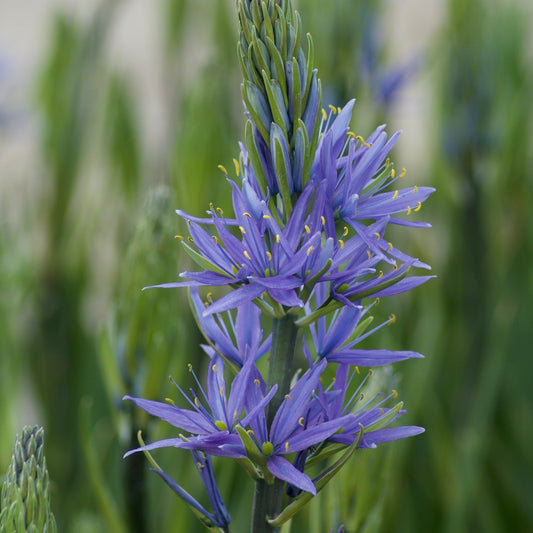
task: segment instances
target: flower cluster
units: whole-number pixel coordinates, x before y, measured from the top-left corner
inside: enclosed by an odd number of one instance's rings
[[[207,342],[203,347],[210,360],[205,388],[190,365],[194,385],[186,392],[179,386],[181,405],[125,396],[139,407],[179,429],[178,436],[141,446],[127,454],[170,446],[192,451],[215,512],[210,514],[163,471],[156,472],[210,524],[226,529],[230,520],[217,488],[210,463],[212,456],[236,459],[256,481],[256,490],[265,494],[254,505],[253,530],[262,531],[262,524],[281,525],[321,489],[344,464],[355,448],[374,448],[378,444],[418,434],[424,430],[416,426],[388,426],[405,412],[395,393],[366,395],[373,367],[422,356],[416,352],[364,348],[358,344],[395,318],[370,329],[371,311],[378,298],[410,291],[433,276],[411,274],[413,268],[430,269],[426,264],[395,247],[385,236],[389,225],[429,227],[415,216],[434,189],[427,187],[396,187],[406,170],[397,173],[389,155],[400,133],[388,137],[382,125],[365,139],[349,130],[354,100],[339,108],[321,109],[320,83],[312,66],[311,40],[307,58],[300,44],[300,21],[289,0],[238,1],[241,35],[240,46],[244,80],[243,95],[248,121],[246,139],[235,162],[236,180],[222,167],[232,193],[232,212],[228,214],[212,205],[203,218],[176,211],[187,222],[189,237],[177,236],[199,269],[181,273],[182,280],[163,284],[157,287],[189,287],[193,311]],[[216,300],[200,297],[204,286],[230,288]],[[279,486],[285,486],[287,507],[262,507],[261,501],[278,501]],[[343,455],[333,465],[326,460],[341,451]],[[264,333],[267,318],[272,321],[272,333]],[[261,374],[263,359],[267,359],[268,375]],[[363,378],[359,367],[370,367]]]

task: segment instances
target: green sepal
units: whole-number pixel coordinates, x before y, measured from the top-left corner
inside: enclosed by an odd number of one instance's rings
[[[252,28],[252,46],[253,54],[255,58],[256,67],[259,72],[265,70],[270,78],[270,72],[269,57],[267,48],[264,42],[259,39],[255,30],[255,28]]]
[[[285,222],[287,222],[292,211],[292,202],[290,193],[286,163],[281,143],[281,141],[275,131],[273,137],[274,163],[278,184],[283,202],[284,209],[283,210],[283,217]],[[290,169],[290,161],[289,164]]]
[[[267,189],[268,189],[266,177],[261,163],[258,150],[253,135],[253,125],[252,121],[248,120],[245,129],[245,144],[256,178],[262,193],[263,197],[267,197]]]
[[[342,456],[332,466],[328,468],[318,477],[314,483],[318,493],[340,470],[358,447],[364,431],[363,427],[360,423],[360,431],[356,440],[350,445]],[[290,519],[310,501],[315,496],[308,492],[303,492],[283,509],[279,515],[272,519],[266,519],[272,527],[279,527]]]
[[[266,459],[257,446],[251,437],[242,426],[238,425],[235,428],[241,440],[246,451],[247,456],[252,462],[258,466],[262,467],[266,466]]]

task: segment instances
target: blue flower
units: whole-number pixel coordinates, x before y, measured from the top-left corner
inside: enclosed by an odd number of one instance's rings
[[[396,319],[392,314],[389,320],[368,331],[364,331],[373,318],[365,316],[374,304],[364,307],[360,304],[342,307],[334,311],[330,318],[322,317],[309,326],[313,345],[311,350],[308,342],[304,337],[303,348],[311,364],[311,352],[315,353],[318,357],[326,359],[330,362],[342,363],[355,366],[372,367],[385,365],[410,358],[422,358],[421,354],[411,351],[395,351],[384,349],[365,349],[357,348],[356,345],[385,325],[389,324]],[[327,294],[326,284],[318,284],[314,292],[317,307],[323,304]]]
[[[201,504],[179,485],[166,473],[162,469],[152,468],[151,470],[157,473],[177,495],[185,501],[195,512],[195,513],[208,528],[216,527],[223,528],[225,531],[231,520],[231,518],[224,503],[216,482],[212,466],[211,457],[197,450],[192,450],[192,455],[194,459],[196,467],[204,484],[210,502],[213,509],[213,513],[206,510]]]

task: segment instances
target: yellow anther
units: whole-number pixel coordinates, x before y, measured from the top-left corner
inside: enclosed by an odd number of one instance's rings
[[[392,393],[394,398],[396,399],[398,396],[398,394],[396,390],[394,389],[392,389]]]
[[[304,227],[307,234],[310,234],[311,232],[311,231],[308,225],[305,225]]]
[[[341,236],[346,237],[348,235],[349,231],[347,226],[345,226],[344,228],[343,235]]]
[[[399,177],[400,178],[404,177],[405,176],[407,171],[406,172],[406,168],[402,168],[402,171]]]
[[[307,253],[307,255],[308,257],[313,250],[314,250],[314,246],[311,245],[308,249],[306,253]]]
[[[341,107],[337,107],[337,113],[341,113]]]
[[[414,211],[417,212],[420,210],[422,205],[420,201],[419,201],[416,208],[414,208]]]
[[[246,232],[243,226],[239,226],[239,230],[240,230],[242,234],[246,234]]]
[[[254,436],[254,433],[252,429],[250,429],[246,431],[246,433],[252,436]]]
[[[227,175],[227,171],[225,167],[222,165],[218,165],[217,169],[218,167],[223,173]]]
[[[238,161],[234,157],[233,162],[235,166],[236,174],[238,177],[240,174],[240,166]]]
[[[389,242],[388,246],[388,250],[389,252],[393,250],[393,246],[391,242]]]
[[[170,398],[165,398],[165,401],[170,404],[175,405],[175,402]]]
[[[393,266],[393,271],[395,271],[399,268],[398,267],[397,263],[394,263]]]
[[[263,215],[263,219],[265,219],[270,220],[271,218],[271,216],[269,215],[265,215],[267,214]]]
[[[189,372],[192,372],[193,370],[192,364],[188,363],[188,366],[187,364]]]
[[[287,394],[283,397],[289,401],[291,400],[291,396],[288,394]]]
[[[363,400],[365,396],[364,397],[364,393],[361,393],[359,397],[359,400]]]
[[[379,241],[381,237],[379,233],[378,232],[374,232],[375,237],[376,235],[376,240]]]
[[[222,398],[224,395],[224,387],[222,387],[219,389],[219,393]]]
[[[248,260],[251,260],[251,258],[248,252],[248,251],[244,250],[246,251],[243,252],[245,256]]]
[[[208,292],[206,296],[206,298],[210,303],[212,300],[212,292]]]
[[[341,238],[340,240],[339,238],[338,243],[341,249],[345,248],[344,247],[344,242]]]
[[[175,238],[180,240],[182,241],[185,239],[180,235],[175,235]]]
[[[356,373],[359,374],[360,374],[360,371],[358,366],[355,366]]]
[[[383,275],[383,271],[380,270],[378,275],[378,279],[381,279],[379,278],[383,277],[384,273]]]
[[[223,210],[219,207],[217,207],[216,210],[219,214],[221,216],[223,216],[224,215]]]
[[[304,421],[304,417],[300,417],[298,421],[298,423],[300,426],[304,426],[303,421]]]
[[[380,407],[379,410],[381,415],[385,414],[384,413],[384,409]]]
[[[195,243],[194,242],[193,238],[189,236],[188,238],[187,236],[187,240],[191,243]]]
[[[407,209],[406,214],[409,215],[411,214],[411,207],[409,206],[407,206]]]
[[[389,325],[390,324],[394,324],[396,322],[396,318],[395,314],[391,313],[388,318]]]
[[[324,227],[325,224],[325,220],[324,216],[321,216],[321,222]]]
[[[217,373],[216,364],[213,364],[212,367],[211,366],[213,372],[216,373]]]
[[[194,404],[197,405],[195,406],[199,408],[199,404],[198,399],[196,396],[194,399]]]
[[[379,305],[380,301],[380,297],[377,297],[375,301],[375,304],[376,306]]]
[[[219,244],[219,240],[217,236],[216,235],[212,235],[212,237],[215,241],[217,245]]]
[[[233,418],[236,419],[238,418],[238,414],[236,410],[235,410],[233,414]]]
[[[394,167],[391,171],[391,178],[394,179],[396,174],[395,171]]]
[[[325,121],[327,120],[327,114],[325,110],[326,109],[322,109],[322,114],[324,122]]]
[[[278,243],[280,242],[280,235],[278,234],[277,233],[275,239],[277,244]]]
[[[334,115],[335,114],[337,113],[337,108],[334,106],[330,104],[328,107],[330,108]]]
[[[413,188],[413,193],[416,194],[418,190],[418,187],[415,185]]]
[[[373,369],[369,369],[369,376],[373,376],[374,372]]]
[[[396,199],[398,196],[399,192],[400,191],[396,190],[393,195],[392,198],[392,199]]]
[[[204,468],[206,466],[202,464],[203,463],[197,462],[196,464],[198,469],[200,470]]]
[[[273,260],[272,259],[272,254],[268,251],[266,251],[266,254],[269,261]]]
[[[332,383],[335,383],[336,382],[336,378],[334,376],[332,379]]]
[[[260,382],[257,378],[253,380],[255,381],[254,382],[256,385],[257,386],[259,387],[260,386]]]
[[[347,135],[355,139],[356,137],[355,133],[351,131],[349,131],[348,130]]]
[[[371,259],[372,256],[370,250],[367,250],[368,259]]]
[[[247,216],[248,218],[252,218],[251,214],[248,212],[243,212],[243,216]]]
[[[388,167],[390,164],[390,159],[388,156],[385,162],[385,166]]]
[[[285,449],[288,454],[289,448],[289,442],[286,442],[285,445]]]
[[[354,137],[361,142],[361,144],[368,148],[370,148],[370,144],[366,143],[366,142],[362,136],[358,135]]]
[[[211,211],[214,211],[215,210],[214,205],[211,201],[209,205]]]

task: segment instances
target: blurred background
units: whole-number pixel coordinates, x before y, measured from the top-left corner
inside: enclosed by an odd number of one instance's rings
[[[104,532],[199,531],[203,528],[182,502],[152,473],[142,455],[122,460],[123,453],[135,445],[138,428],[148,442],[173,433],[120,400],[125,393],[157,399],[175,395],[167,376],[185,384],[189,361],[200,374],[205,360],[197,346],[201,339],[188,309],[185,291],[139,291],[143,286],[172,280],[189,265],[172,238],[183,230],[174,208],[201,214],[210,202],[229,208],[229,190],[217,165],[231,166],[244,132],[233,0],[32,0],[0,3],[0,474],[7,470],[15,435],[26,424],[44,424],[48,466],[52,482],[52,506],[61,532]],[[410,294],[381,302],[379,313],[397,313],[397,323],[376,335],[375,346],[419,350],[427,359],[402,363],[392,368],[408,412],[404,421],[427,427],[423,436],[355,454],[346,468],[292,525],[292,531],[326,532],[344,522],[347,532],[533,532],[533,326],[533,112],[533,4],[527,0],[295,0],[306,30],[313,35],[325,104],[341,106],[351,97],[357,98],[351,129],[366,137],[380,122],[403,131],[393,155],[398,168],[407,167],[404,185],[428,185],[439,189],[423,207],[423,219],[432,222],[433,229],[397,232],[405,250],[431,264],[438,278]],[[216,474],[236,531],[247,531],[251,491],[242,491],[247,476],[228,463],[215,462]],[[207,501],[188,453],[160,450],[156,460],[197,499]]]

